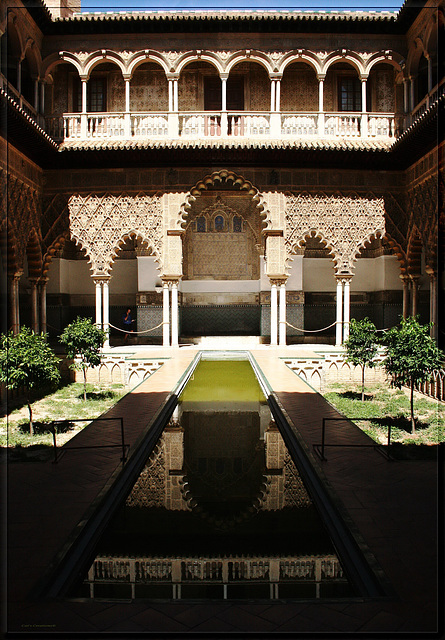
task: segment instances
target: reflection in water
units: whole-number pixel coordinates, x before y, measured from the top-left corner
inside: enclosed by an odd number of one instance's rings
[[[332,545],[288,452],[261,393],[232,401],[197,400],[192,391],[179,404],[172,419],[162,435],[125,503],[99,544],[98,553],[78,595],[100,598],[256,598],[260,599],[345,596],[352,594]]]

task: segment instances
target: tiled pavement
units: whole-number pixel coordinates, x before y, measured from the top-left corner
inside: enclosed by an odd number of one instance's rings
[[[438,489],[438,465],[433,461],[388,461],[372,448],[327,448],[327,462],[313,461],[319,473],[324,477],[391,586],[391,596],[369,601],[243,603],[219,602],[202,603],[94,602],[33,599],[32,592],[76,527],[88,515],[91,505],[119,468],[120,448],[73,451],[65,454],[59,464],[43,463],[15,463],[8,466],[8,635],[51,637],[73,632],[89,638],[111,632],[115,638],[131,637],[134,632],[157,638],[169,632],[177,636],[204,637],[217,631],[218,637],[233,637],[236,632],[256,638],[269,632],[294,637],[335,632],[340,635],[378,633],[382,638],[394,633],[403,639],[414,632],[429,635],[437,630],[437,546],[443,543],[437,539]],[[320,439],[321,417],[335,414],[334,410],[287,367],[279,356],[286,356],[286,352],[265,349],[254,352],[254,356],[292,422],[309,448]],[[152,376],[111,410],[110,415],[125,416],[126,440],[133,446],[149,426],[151,419],[195,354],[193,349],[168,351],[169,360]],[[119,443],[118,424],[102,422],[102,426],[87,428],[76,439],[76,444]],[[354,426],[346,424],[329,432],[328,441],[339,443],[364,442],[368,439]]]

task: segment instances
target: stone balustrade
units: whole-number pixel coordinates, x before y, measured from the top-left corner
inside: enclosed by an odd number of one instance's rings
[[[188,558],[134,558],[130,557],[100,556],[95,559],[89,570],[87,580],[90,585],[101,583],[136,583],[159,582],[179,583],[200,581],[205,582],[227,583],[253,581],[271,582],[302,581],[318,582],[336,580],[344,580],[344,572],[336,555],[311,555],[310,556],[262,557],[210,557]]]
[[[105,113],[64,114],[63,116],[46,118],[46,132],[56,140],[107,140],[193,138],[228,138],[247,139],[264,137],[289,139],[290,137],[305,138],[367,138],[389,140],[394,139],[402,130],[401,119],[390,113],[350,113],[340,112],[308,113],[246,112],[232,112],[217,111],[209,112],[117,113],[113,112]]]

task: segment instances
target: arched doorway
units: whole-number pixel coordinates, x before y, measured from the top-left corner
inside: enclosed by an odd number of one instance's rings
[[[221,184],[209,187],[192,205],[187,220],[183,248],[183,279],[181,284],[182,302],[181,334],[185,336],[212,335],[261,335],[261,308],[260,303],[263,242],[261,235],[261,218],[251,197],[232,185]]]

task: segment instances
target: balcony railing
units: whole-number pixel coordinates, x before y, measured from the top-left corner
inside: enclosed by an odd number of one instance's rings
[[[287,138],[294,137],[317,138],[355,138],[392,139],[401,133],[403,124],[400,117],[390,113],[355,113],[335,112],[317,113],[237,112],[216,112],[106,113],[66,114],[59,117],[50,117],[46,119],[46,132],[56,140],[128,139],[199,138]]]

